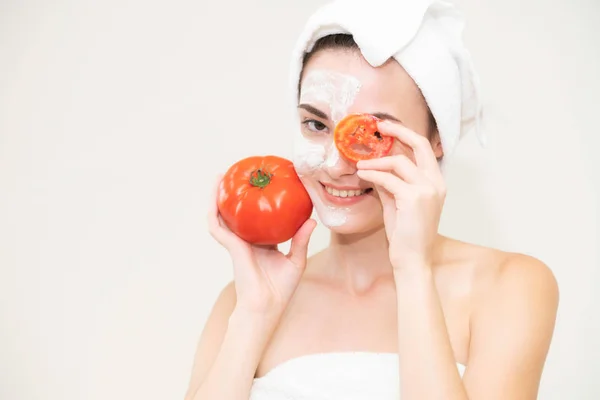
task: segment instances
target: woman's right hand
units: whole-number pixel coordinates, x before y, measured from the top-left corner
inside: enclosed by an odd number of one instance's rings
[[[232,259],[234,271],[234,278],[236,293],[236,309],[245,312],[256,313],[277,318],[283,313],[299,283],[307,262],[307,250],[310,237],[316,225],[316,220],[309,219],[301,226],[292,239],[289,254],[284,254],[275,246],[253,246],[230,231],[220,217],[217,204],[217,195],[221,177],[216,180],[212,195],[208,217],[209,231],[215,240],[227,249]]]

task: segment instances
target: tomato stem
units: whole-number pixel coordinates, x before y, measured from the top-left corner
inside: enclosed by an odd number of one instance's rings
[[[257,170],[256,170],[251,173],[250,182],[253,186],[258,186],[256,187],[264,188],[270,183],[272,176],[269,172],[259,169]]]

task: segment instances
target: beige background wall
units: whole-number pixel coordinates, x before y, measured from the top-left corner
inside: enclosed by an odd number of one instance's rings
[[[182,399],[196,342],[217,293],[232,277],[227,254],[207,235],[204,222],[208,190],[215,174],[245,155],[275,153],[290,156],[291,141],[285,101],[289,51],[303,22],[322,0],[191,1],[92,0],[0,1],[0,369],[0,399],[22,400]],[[596,0],[461,0],[469,20],[466,37],[481,75],[488,112],[489,148],[480,150],[473,136],[463,141],[448,176],[450,190],[441,231],[462,239],[535,255],[552,267],[559,281],[562,296],[558,323],[541,390],[540,399],[598,399],[600,365],[598,219],[600,164],[598,160],[600,69],[600,3]],[[327,231],[320,225],[311,244],[313,253],[327,244]]]

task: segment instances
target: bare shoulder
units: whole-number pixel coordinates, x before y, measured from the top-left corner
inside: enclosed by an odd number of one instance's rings
[[[544,294],[550,298],[558,298],[558,283],[551,269],[543,262],[535,257],[523,254],[513,253],[508,253],[499,266],[497,281],[499,288],[505,290],[513,290],[539,294]]]
[[[229,314],[235,306],[237,298],[236,297],[236,293],[235,282],[232,280],[225,285],[222,289],[217,298],[213,307],[213,311],[225,311]]]
[[[452,266],[448,275],[455,276],[461,280],[452,282],[469,282],[469,295],[471,328],[489,324],[496,326],[502,317],[508,325],[527,326],[524,320],[529,319],[528,323],[538,322],[545,325],[550,329],[553,325],[557,311],[559,299],[559,289],[556,277],[548,265],[536,257],[520,253],[504,251],[497,249],[449,239],[445,243],[446,253],[451,255],[448,265]]]
[[[529,255],[467,244],[471,250],[465,252],[471,254],[474,261],[471,300],[471,344],[480,347],[491,342],[493,336],[502,333],[497,343],[510,341],[526,341],[535,336],[536,346],[531,346],[530,351],[538,350],[538,359],[545,357],[553,334],[559,300],[559,289],[557,279],[549,266],[538,258]]]
[[[237,299],[236,296],[235,284],[232,280],[222,288],[214,303],[206,321],[198,342],[193,363],[193,367],[190,379],[186,398],[190,398],[200,385],[218,354],[222,342],[226,332],[230,317],[235,307]]]
[[[557,307],[559,295],[558,283],[554,274],[548,265],[536,257],[520,253],[506,252],[495,249],[483,248],[482,253],[487,255],[482,259],[486,260],[486,264],[480,264],[475,276],[479,277],[479,295],[483,295],[487,299],[479,298],[481,304],[485,304],[489,301],[506,301],[506,295],[510,297],[515,304],[522,302],[547,307],[551,310]]]
[[[212,307],[207,319],[200,338],[200,342],[199,346],[203,347],[207,344],[211,346],[216,344],[215,341],[220,341],[225,332],[226,331],[229,319],[235,307],[237,299],[236,296],[235,284],[232,280],[222,288]]]
[[[506,317],[510,314],[510,318],[506,323],[518,327],[528,327],[532,329],[541,329],[540,334],[546,333],[549,340],[553,329],[559,302],[559,289],[557,280],[550,267],[540,260],[532,256],[509,252],[498,266],[497,274],[490,287],[487,301],[481,303],[487,306],[483,311],[493,315],[496,310],[504,310]]]
[[[554,274],[549,266],[539,259],[526,254],[504,251],[497,249],[450,239],[451,252],[457,256],[453,263],[467,268],[472,280],[473,296],[489,297],[500,292],[510,292],[515,296],[521,294],[526,297],[533,295],[542,295],[553,301],[558,299],[558,284]]]
[[[559,287],[552,269],[538,258],[526,254],[514,253],[468,244],[461,244],[463,264],[470,265],[468,270],[471,275],[471,308],[469,326],[470,335],[467,368],[464,378],[465,385],[474,397],[488,398],[490,393],[503,393],[503,398],[536,398],[540,379],[553,336],[559,300]]]

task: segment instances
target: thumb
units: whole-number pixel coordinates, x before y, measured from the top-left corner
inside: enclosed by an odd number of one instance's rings
[[[292,239],[289,254],[288,252],[287,258],[294,264],[299,267],[304,267],[306,262],[308,246],[310,238],[317,224],[314,219],[308,219],[300,228],[296,233]]]

